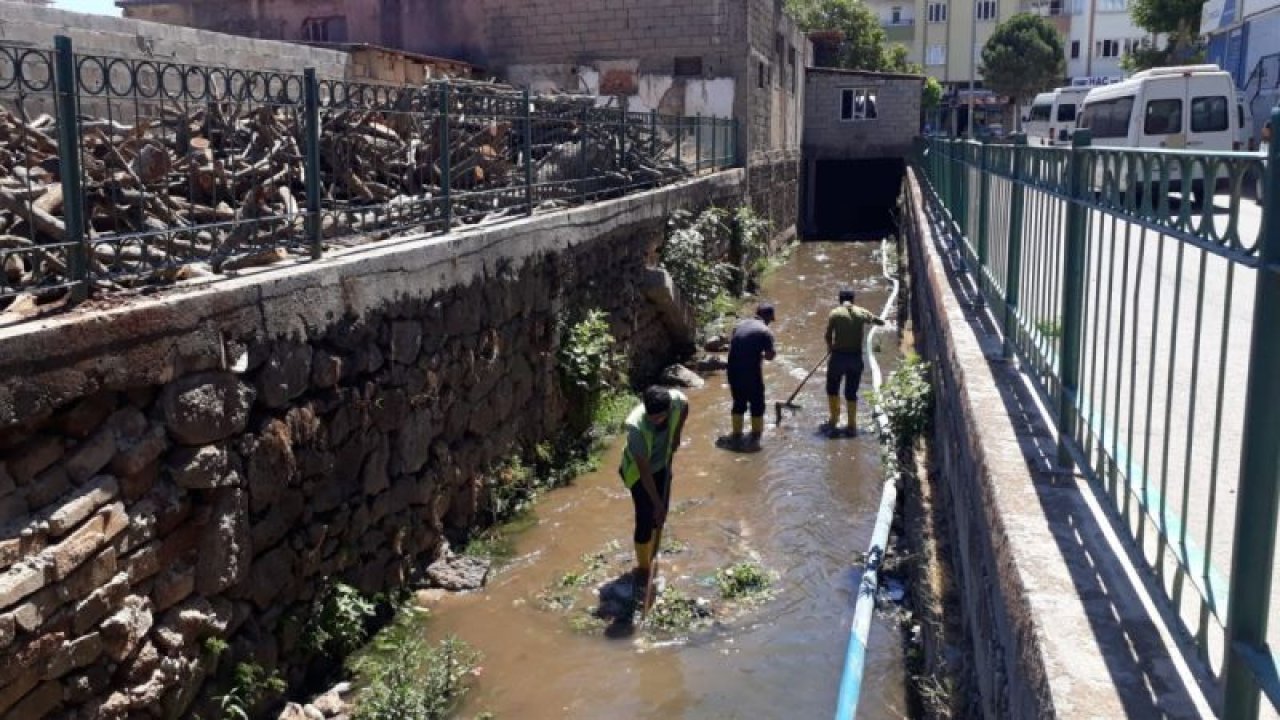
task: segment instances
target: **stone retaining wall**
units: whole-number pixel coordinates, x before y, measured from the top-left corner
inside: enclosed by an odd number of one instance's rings
[[[642,282],[671,210],[738,202],[744,173],[733,171],[627,198],[443,238],[392,240],[309,263],[164,294],[118,307],[87,307],[66,318],[0,331],[0,655],[0,718],[182,717],[217,661],[207,650],[209,637],[231,642],[225,661],[249,657],[297,682],[303,670],[297,630],[284,621],[317,593],[326,578],[340,578],[368,593],[401,587],[434,556],[448,530],[469,528],[482,508],[485,471],[513,451],[556,435],[568,411],[554,369],[559,325],[590,306],[609,310],[614,335],[632,360],[633,378],[652,374],[673,344],[656,309],[642,298]]]

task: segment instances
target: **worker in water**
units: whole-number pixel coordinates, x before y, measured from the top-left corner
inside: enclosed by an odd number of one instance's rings
[[[772,304],[763,301],[757,306],[755,316],[739,322],[732,333],[727,364],[727,373],[732,399],[731,419],[732,433],[722,444],[731,449],[758,450],[764,427],[765,405],[765,389],[762,365],[764,360],[773,360],[775,356],[774,337],[768,326],[775,320],[775,310]],[[744,442],[743,435],[745,415],[749,409],[751,416],[751,432]]]
[[[644,392],[642,402],[633,409],[625,422],[626,442],[621,461],[620,474],[632,497],[634,508],[634,541],[637,567],[633,577],[637,595],[647,584],[653,558],[656,553],[668,508],[674,454],[680,446],[683,428],[688,416],[688,400],[682,392],[653,385]]]
[[[822,426],[823,430],[833,437],[842,433],[839,429],[841,384],[844,384],[844,398],[847,404],[848,424],[845,433],[851,436],[857,433],[856,411],[857,407],[857,394],[863,370],[863,332],[867,324],[885,325],[884,321],[870,311],[855,304],[855,292],[849,288],[842,288],[838,296],[839,304],[829,315],[825,336],[826,343],[831,355],[827,370],[826,390],[829,406],[829,418]]]

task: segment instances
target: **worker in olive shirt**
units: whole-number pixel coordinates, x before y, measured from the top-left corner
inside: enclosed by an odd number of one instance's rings
[[[854,304],[855,294],[852,289],[844,288],[839,291],[839,306],[831,311],[825,333],[825,340],[831,355],[827,371],[826,393],[828,397],[830,416],[822,428],[833,436],[839,433],[840,405],[840,389],[843,382],[848,414],[847,434],[854,435],[857,431],[856,411],[857,407],[857,394],[863,369],[863,332],[866,324],[885,325],[884,321],[868,310]]]
[[[775,359],[774,336],[767,326],[774,321],[775,311],[771,303],[763,302],[757,306],[755,317],[739,321],[731,337],[727,365],[727,373],[732,399],[732,433],[726,442],[730,449],[758,449],[764,427],[765,405],[765,389],[762,365],[763,361]],[[751,416],[751,433],[744,446],[743,438],[744,418],[749,408]]]
[[[688,413],[688,401],[683,393],[653,385],[644,392],[643,403],[635,407],[625,422],[626,442],[619,471],[625,486],[629,489],[634,505],[634,539],[637,564],[634,581],[638,594],[647,584],[653,557],[656,553],[668,508],[673,457],[681,442],[682,432]]]

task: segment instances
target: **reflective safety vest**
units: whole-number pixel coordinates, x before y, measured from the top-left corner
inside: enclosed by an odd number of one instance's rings
[[[633,432],[639,432],[645,440],[646,454],[651,457],[655,439],[654,428],[645,421],[645,409],[642,403],[630,413],[625,423],[626,437],[627,442],[623,452],[620,471],[624,485],[628,488],[633,487],[640,477],[640,470],[631,452],[629,440]],[[667,437],[668,464],[676,440],[675,435],[681,419],[686,409],[684,402],[673,393],[667,426],[668,439]]]

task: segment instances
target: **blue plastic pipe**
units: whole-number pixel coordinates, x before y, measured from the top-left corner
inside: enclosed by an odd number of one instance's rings
[[[896,504],[898,478],[895,473],[886,479],[881,502],[865,562],[865,568],[859,585],[834,720],[850,720],[855,717],[861,691],[869,632],[878,586],[878,573],[883,559]],[[892,284],[892,291],[880,318],[887,320],[897,301],[899,283],[887,265],[887,239],[882,244],[882,273]],[[872,351],[874,337],[881,328],[877,325],[867,334],[867,354],[872,373],[873,386],[879,391],[883,381],[882,372]],[[879,406],[872,408],[882,435],[893,448],[894,442],[888,420]]]

